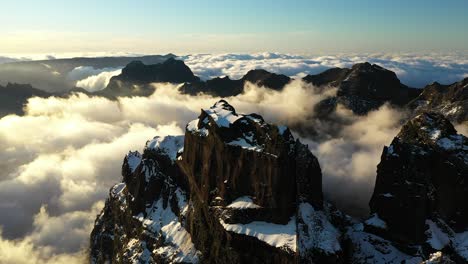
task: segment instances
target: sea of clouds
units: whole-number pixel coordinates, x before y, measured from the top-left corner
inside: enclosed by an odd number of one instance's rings
[[[186,123],[198,117],[201,108],[208,108],[221,98],[180,94],[175,85],[158,84],[154,94],[149,97],[118,98],[115,102],[108,99],[77,94],[68,98],[32,98],[26,103],[24,116],[9,115],[0,119],[0,169],[0,224],[3,230],[0,237],[0,254],[7,263],[84,263],[89,240],[89,235],[97,215],[102,208],[110,187],[121,180],[120,172],[124,155],[130,150],[142,150],[146,141],[156,136],[184,134]],[[269,122],[294,126],[301,122],[317,128],[323,134],[320,140],[303,133],[294,132],[309,147],[319,160],[323,173],[323,186],[326,198],[334,202],[341,208],[347,208],[358,216],[365,215],[375,179],[377,165],[384,145],[388,145],[399,130],[408,113],[385,105],[365,116],[358,116],[339,106],[334,120],[340,120],[339,130],[332,123],[318,122],[313,115],[314,106],[323,99],[335,93],[336,89],[321,90],[297,79],[287,85],[281,93],[248,83],[243,94],[225,99],[241,113],[259,113]],[[352,56],[332,56],[309,58],[298,56],[267,53],[247,55],[230,54],[220,55],[193,55],[182,57],[196,74],[206,79],[221,75],[227,75],[238,78],[251,69],[262,68],[275,72],[295,76],[316,73],[335,66],[346,67],[356,62],[384,60],[384,56],[371,58]],[[387,57],[386,64],[380,64],[397,72],[400,78],[410,85],[420,82],[427,83],[430,74],[421,69],[427,64],[425,69],[434,72],[436,81],[448,83],[459,80],[468,73],[468,60],[447,56],[437,59],[407,56],[403,57]],[[68,74],[75,81],[89,84],[85,88],[91,91],[102,89],[105,85],[99,79],[107,80],[113,75],[119,73],[120,69],[93,69],[84,65]],[[468,133],[466,125],[457,127],[461,133]],[[398,71],[388,65],[400,65]],[[445,75],[437,71],[442,68],[446,69]]]

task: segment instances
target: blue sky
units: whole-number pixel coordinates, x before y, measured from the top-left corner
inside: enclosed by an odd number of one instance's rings
[[[298,53],[363,52],[466,51],[468,46],[468,0],[437,1],[433,0],[379,1],[295,0],[256,0],[219,1],[211,0],[176,0],[168,1],[152,0],[118,0],[110,1],[72,0],[66,1],[50,0],[34,1],[1,1],[0,32],[4,37],[0,45],[0,51],[4,53],[13,52],[33,53],[48,52],[112,51],[129,52],[176,52],[180,53],[201,52],[243,52],[272,51]]]

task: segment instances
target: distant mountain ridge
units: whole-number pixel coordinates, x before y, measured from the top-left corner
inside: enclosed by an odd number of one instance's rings
[[[27,61],[20,61],[0,64],[0,82],[7,83],[23,83],[30,84],[34,87],[52,93],[64,93],[75,87],[75,82],[69,79],[68,73],[78,67],[90,67],[95,69],[114,68],[118,68],[123,67],[133,61],[138,60],[150,64],[155,64],[163,62],[169,58],[176,57],[172,53],[165,55],[156,55],[133,57],[108,57],[86,58],[55,59],[51,60]]]
[[[335,110],[338,104],[342,105],[359,115],[363,115],[387,103],[413,110],[416,113],[430,110],[444,113],[451,121],[462,122],[468,121],[468,89],[467,78],[451,85],[431,84],[422,89],[411,88],[401,83],[396,74],[375,64],[365,63],[354,64],[351,68],[333,68],[316,75],[308,75],[302,79],[303,81],[325,89],[329,87],[338,87],[337,95],[325,99],[317,104],[312,115],[318,118],[328,118]],[[200,80],[183,61],[177,60],[172,53],[164,56],[149,56],[140,61],[132,61],[124,67],[121,74],[113,77],[105,89],[92,93],[78,88],[70,89],[69,92],[83,92],[90,95],[103,96],[114,99],[119,96],[150,96],[154,91],[154,87],[150,84],[161,82],[180,84],[180,91],[189,95],[206,94],[221,97],[235,96],[242,93],[247,82],[253,83],[271,90],[281,91],[292,79],[285,75],[273,73],[261,69],[251,70],[244,75],[241,79],[233,80],[228,77],[219,77],[204,81]],[[129,58],[104,58],[118,63]],[[71,60],[57,60],[57,64],[69,62]],[[145,61],[156,61],[160,62],[155,64],[145,64]],[[70,93],[52,93],[64,96]],[[79,61],[84,60],[94,61],[87,58],[80,58]],[[103,65],[101,61],[97,59],[96,63]],[[0,64],[0,75],[2,69]],[[10,65],[18,65],[14,63]]]

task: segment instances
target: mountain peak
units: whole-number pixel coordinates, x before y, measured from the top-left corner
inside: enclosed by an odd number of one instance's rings
[[[439,138],[447,137],[458,134],[453,126],[442,114],[434,112],[425,112],[418,115],[414,118],[406,123],[401,130],[398,136],[402,141],[410,143],[431,143],[436,142]]]

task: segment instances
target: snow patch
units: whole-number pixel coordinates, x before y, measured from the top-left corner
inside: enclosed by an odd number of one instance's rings
[[[272,246],[280,248],[286,248],[294,252],[296,251],[296,220],[293,216],[290,221],[285,225],[276,224],[267,222],[260,221],[256,221],[246,224],[229,224],[225,223],[222,219],[218,219],[226,231],[234,232],[235,233],[254,237]]]
[[[387,148],[387,156],[389,155],[398,157],[399,156],[398,154],[394,152],[394,147],[395,146],[391,145]]]
[[[243,115],[238,115],[231,110],[227,109],[226,105],[228,104],[224,101],[219,101],[213,106],[209,109],[204,109],[205,112],[214,120],[218,127],[224,127],[229,128],[234,122],[243,117]]]
[[[300,252],[306,252],[310,249],[320,250],[326,254],[331,255],[342,250],[340,244],[340,233],[329,221],[326,215],[323,211],[317,211],[308,203],[301,203],[299,206],[299,217],[305,222],[298,225],[305,225],[306,229],[299,226],[299,242]]]
[[[190,132],[200,134],[198,135],[203,136],[205,137],[209,135],[209,131],[205,128],[200,128],[199,130],[198,125],[199,119],[195,119],[188,123],[186,129]]]
[[[157,136],[152,139],[152,140],[147,142],[146,147],[146,148],[151,149],[158,149],[162,151],[167,154],[172,161],[176,161],[177,153],[183,148],[184,144],[184,136],[180,135],[182,136],[167,136],[163,137]]]
[[[362,231],[362,224],[357,224],[348,230],[346,235],[352,242],[354,246],[353,254],[351,263],[376,264],[401,263],[414,264],[420,264],[423,260],[419,257],[414,257],[406,254],[400,251],[392,245],[389,241],[375,235],[368,233]]]
[[[131,171],[132,174],[140,164],[142,159],[141,154],[137,151],[133,152],[129,152],[126,157],[127,159],[127,163]]]
[[[426,234],[428,238],[427,243],[428,243],[432,246],[431,247],[437,250],[441,250],[442,249],[450,243],[450,239],[447,234],[442,231],[432,220],[426,220],[426,224],[430,227],[427,231],[426,229]]]
[[[283,135],[284,133],[288,128],[287,126],[278,126],[278,130],[280,135]]]
[[[115,185],[112,188],[111,193],[113,197],[117,197],[123,190],[126,186],[126,184],[124,183],[119,183]]]
[[[155,253],[163,255],[167,257],[170,254],[172,260],[176,263],[182,262],[189,263],[198,263],[199,259],[198,258],[199,253],[196,249],[191,239],[191,236],[181,224],[178,218],[171,209],[170,206],[163,208],[163,199],[161,198],[153,203],[151,207],[146,210],[147,217],[143,219],[140,218],[145,228],[154,234],[160,234],[164,237],[165,247],[158,248]],[[183,211],[187,208],[179,208]],[[187,207],[188,205],[183,206]]]
[[[262,152],[263,150],[263,148],[262,147],[258,145],[252,144],[246,141],[247,140],[243,138],[239,138],[235,140],[234,140],[225,144],[233,146],[238,146],[244,149],[250,150],[253,151]]]
[[[255,204],[251,198],[252,197],[246,196],[242,196],[244,197],[240,197],[235,200],[230,204],[227,206],[228,208],[239,209],[252,209],[261,208],[261,206]]]
[[[468,151],[468,145],[464,143],[464,137],[461,135],[450,135],[452,136],[442,138],[437,141],[437,145],[442,148],[448,150],[453,150],[460,149],[466,151]]]
[[[455,251],[468,262],[468,231],[466,231],[464,232],[455,234],[454,245],[455,243]]]
[[[365,222],[366,225],[371,226],[382,229],[386,229],[387,227],[387,225],[385,221],[379,218],[378,214],[376,213],[375,213],[370,217],[372,218],[367,219]]]
[[[436,140],[440,137],[441,133],[442,132],[438,129],[434,129],[429,132],[429,136],[432,140]]]

